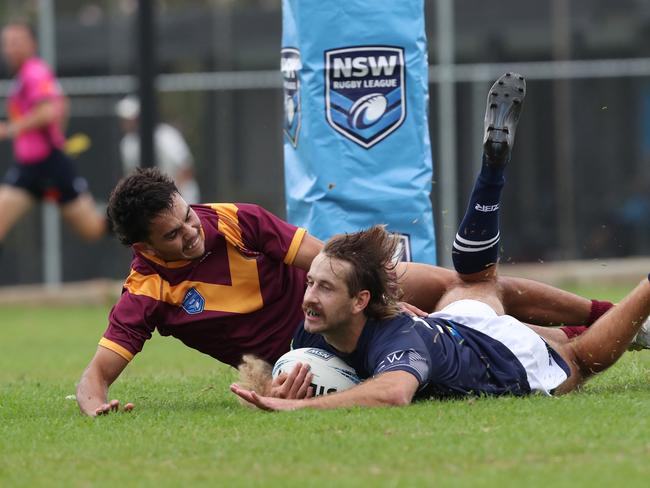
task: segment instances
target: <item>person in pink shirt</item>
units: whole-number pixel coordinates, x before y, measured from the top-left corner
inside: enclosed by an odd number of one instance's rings
[[[8,121],[0,121],[0,141],[12,139],[15,162],[6,175],[0,189],[0,247],[4,238],[15,223],[36,201],[45,198],[53,199],[59,204],[64,218],[85,240],[93,241],[102,237],[107,231],[107,219],[97,211],[92,196],[88,193],[86,180],[77,175],[72,163],[63,151],[65,140],[64,131],[68,113],[68,102],[55,77],[46,63],[36,56],[37,44],[33,31],[28,24],[20,22],[8,23],[3,29],[1,36],[2,52],[7,65],[16,74],[8,100]]]

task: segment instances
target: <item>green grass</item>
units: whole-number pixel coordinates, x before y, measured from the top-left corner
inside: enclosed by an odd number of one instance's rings
[[[647,486],[650,475],[650,352],[632,353],[580,392],[560,398],[508,398],[419,403],[406,408],[270,414],[244,409],[227,390],[235,372],[171,339],[155,336],[112,388],[111,397],[136,403],[135,412],[91,419],[80,416],[75,401],[67,400],[104,329],[108,308],[4,308],[0,309],[0,487],[193,486],[511,486]],[[586,295],[619,300],[624,290],[582,290]]]

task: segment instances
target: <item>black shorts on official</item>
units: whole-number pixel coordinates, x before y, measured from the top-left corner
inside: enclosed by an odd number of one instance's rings
[[[58,149],[54,149],[50,155],[42,161],[37,163],[25,164],[14,163],[5,176],[4,183],[14,187],[24,189],[40,201],[45,198],[53,200],[61,204],[65,204],[74,200],[82,193],[86,192],[88,187],[86,180],[82,177],[78,176],[71,160]]]

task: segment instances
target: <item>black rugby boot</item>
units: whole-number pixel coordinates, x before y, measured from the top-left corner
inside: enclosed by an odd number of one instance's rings
[[[503,75],[493,84],[488,95],[484,126],[484,134],[483,147],[485,164],[502,167],[510,160],[511,152],[514,142],[514,138],[521,111],[526,93],[526,86],[525,79],[517,73],[509,72]]]

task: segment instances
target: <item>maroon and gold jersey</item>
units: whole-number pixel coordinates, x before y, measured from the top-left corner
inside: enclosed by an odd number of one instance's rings
[[[120,298],[109,315],[109,325],[99,344],[130,360],[140,351],[155,329],[163,336],[171,335],[191,347],[233,366],[239,365],[243,354],[252,353],[272,363],[288,350],[293,333],[303,317],[301,306],[307,272],[291,266],[306,231],[289,224],[258,206],[249,204],[191,205],[200,219],[205,238],[205,253],[202,258],[190,261],[165,262],[151,255],[136,252]]]

